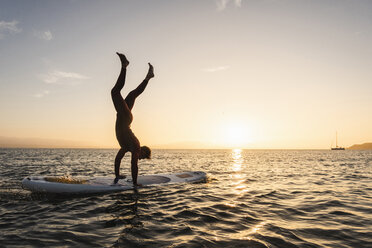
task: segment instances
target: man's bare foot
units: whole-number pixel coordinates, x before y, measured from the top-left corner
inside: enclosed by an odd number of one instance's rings
[[[119,57],[121,61],[122,65],[122,67],[127,67],[129,64],[129,62],[124,54],[123,54],[116,52],[116,53]]]
[[[144,185],[140,184],[137,183],[135,184],[132,185],[136,188],[137,187],[142,187]]]
[[[150,79],[154,77],[154,70],[153,66],[149,63],[148,62],[149,67],[148,74],[147,72],[146,79]]]
[[[125,176],[120,175],[118,176],[114,179],[114,184],[116,184],[117,183],[119,179],[124,179],[127,177]]]

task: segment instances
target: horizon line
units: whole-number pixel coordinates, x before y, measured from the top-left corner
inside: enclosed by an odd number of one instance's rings
[[[159,147],[151,148],[150,146],[151,150],[233,150],[237,149],[244,150],[332,150],[329,148],[248,148],[240,147],[242,148],[236,147],[224,147],[226,148],[219,147],[211,148],[213,147],[205,148],[192,148],[188,147],[180,148],[182,147],[174,148],[165,148]],[[121,149],[118,147],[88,147],[80,146],[82,147],[77,146],[73,147],[60,147],[28,146],[0,146],[0,149],[99,149],[114,150]],[[345,149],[350,150],[349,147],[345,147]]]

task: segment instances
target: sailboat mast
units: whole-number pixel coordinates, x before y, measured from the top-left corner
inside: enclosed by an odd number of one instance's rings
[[[343,147],[339,147],[338,144],[338,133],[336,130],[336,147],[331,147],[331,150],[345,150],[345,148]]]

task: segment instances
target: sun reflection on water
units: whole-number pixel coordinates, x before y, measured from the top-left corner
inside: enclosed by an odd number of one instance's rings
[[[249,229],[241,231],[237,233],[232,235],[235,238],[243,240],[251,240],[253,239],[253,235],[259,233],[259,232],[267,223],[267,221],[262,221],[260,222]]]
[[[233,149],[231,152],[232,159],[232,163],[231,168],[232,173],[230,176],[232,180],[233,189],[233,193],[239,197],[249,191],[246,181],[246,176],[243,172],[244,166],[243,162],[244,162],[242,154],[242,149]],[[230,236],[237,239],[246,240],[251,240],[255,234],[259,233],[262,228],[266,225],[267,221],[262,221],[247,229],[243,230]],[[233,208],[237,207],[238,202],[233,200],[234,201],[228,201],[224,203],[224,205]]]
[[[232,167],[233,171],[237,172],[240,171],[241,171],[243,162],[242,153],[241,155],[242,150],[240,149],[233,149],[232,152],[233,165]]]
[[[243,160],[242,153],[242,149],[233,149],[231,154],[232,158],[232,166],[231,168],[233,172],[231,176],[232,180],[232,184],[234,185],[234,190],[235,194],[240,195],[247,191],[249,191],[248,190],[245,184],[245,176],[243,172],[242,174]]]

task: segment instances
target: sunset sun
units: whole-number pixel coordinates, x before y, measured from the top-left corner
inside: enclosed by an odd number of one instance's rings
[[[246,144],[251,142],[251,138],[250,129],[249,127],[239,123],[232,123],[228,125],[227,125],[225,129],[225,135],[224,139],[227,144],[231,147],[240,147],[246,145]]]

